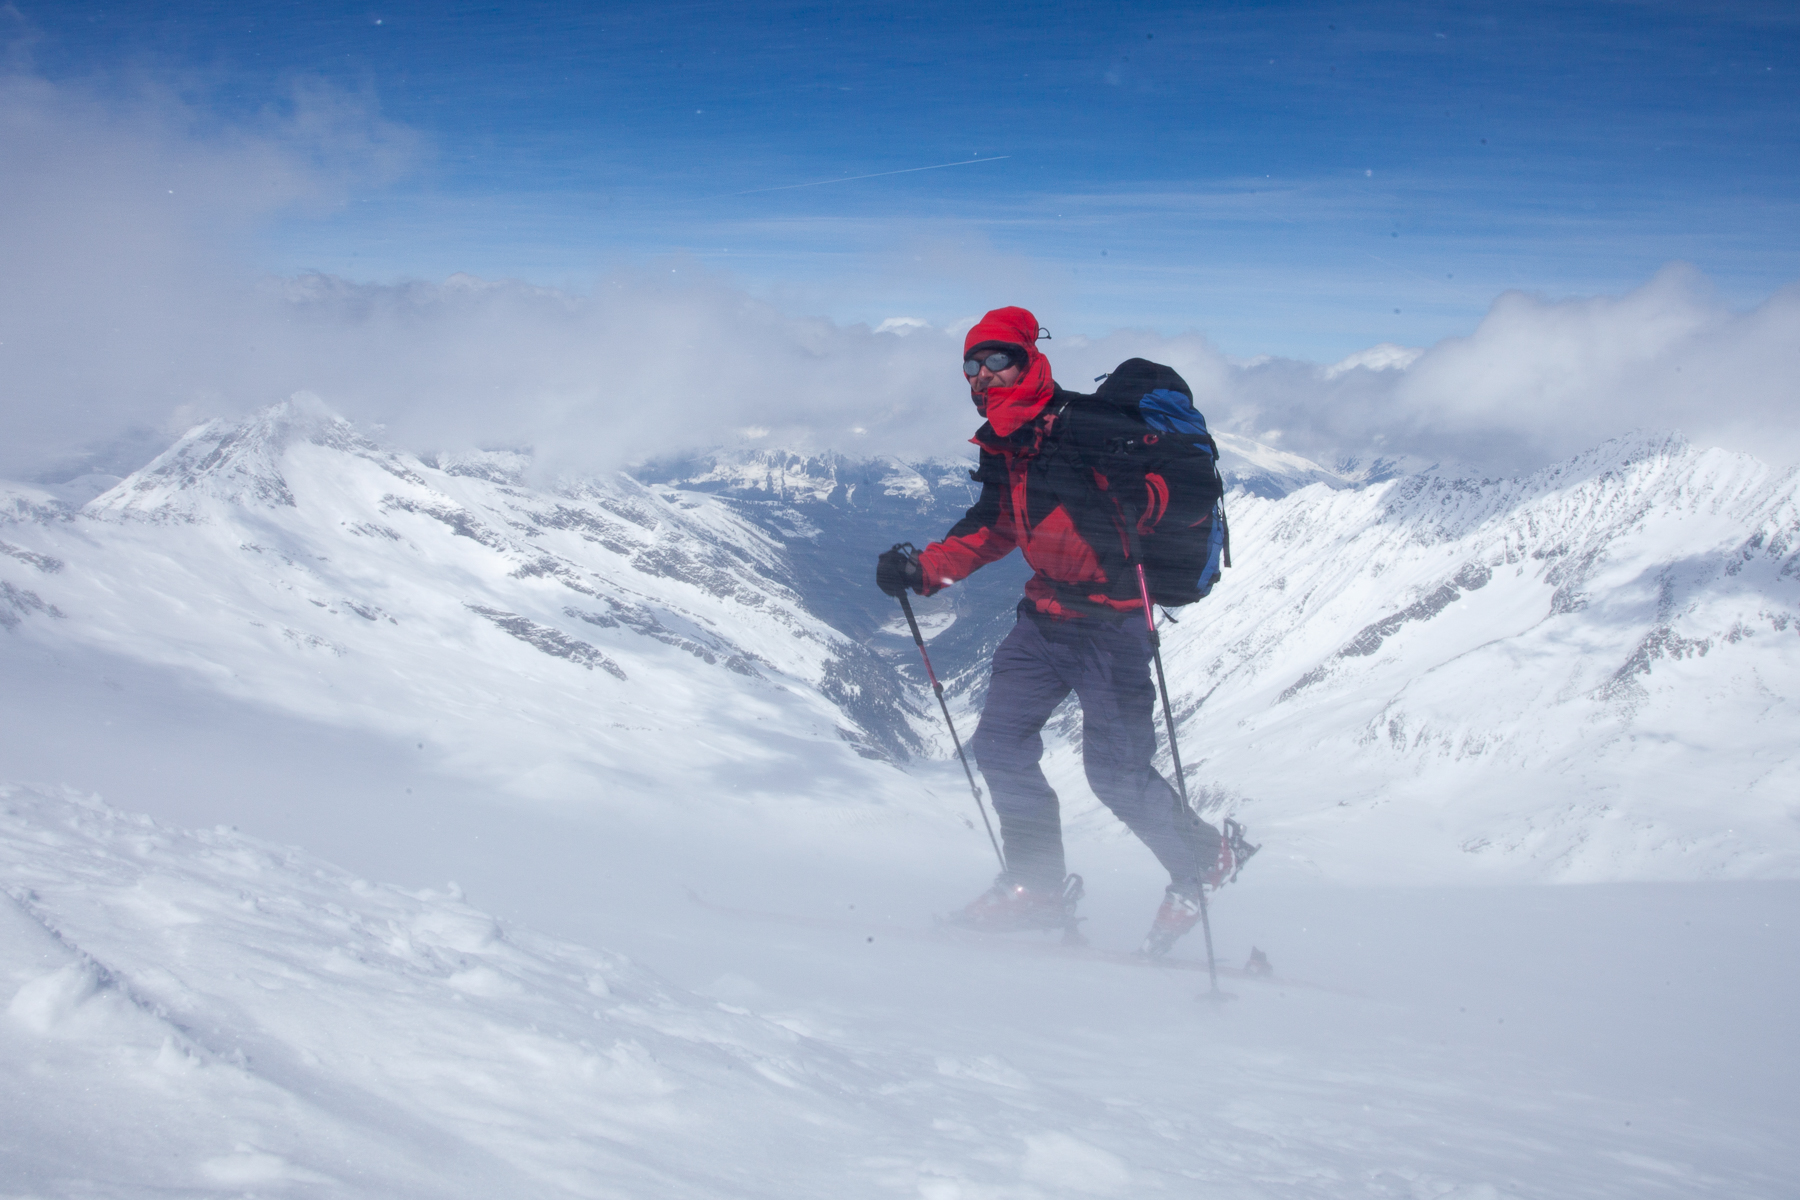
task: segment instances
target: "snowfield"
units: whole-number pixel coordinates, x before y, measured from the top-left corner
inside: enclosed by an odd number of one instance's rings
[[[171,831],[82,799],[6,789],[4,943],[13,992],[5,1032],[10,1090],[4,1139],[10,1186],[102,1196],[289,1189],[344,1195],[726,1195],[777,1168],[783,1155],[830,1155],[859,1099],[881,1083],[843,1054],[770,1021],[676,992],[616,956],[506,928],[453,893],[378,887],[299,854],[227,831]],[[769,1126],[790,1131],[779,1149],[765,1140]],[[108,1097],[92,1111],[82,1097]]]
[[[894,608],[869,585],[876,550],[940,535],[972,497],[963,465],[765,452],[661,464],[608,480],[543,481],[523,453],[418,456],[388,448],[302,397],[244,422],[206,424],[101,494],[0,484],[0,912],[0,1197],[283,1196],[920,1197],[926,1200],[1123,1196],[1486,1198],[1792,1195],[1800,1054],[1788,1000],[1799,988],[1800,476],[1661,435],[1636,435],[1518,480],[1337,472],[1261,446],[1227,441],[1234,566],[1215,596],[1163,628],[1189,778],[1213,815],[1235,814],[1265,848],[1213,908],[1222,963],[1268,953],[1272,979],[1226,978],[1233,1001],[1199,1001],[1205,974],[1074,955],[1036,938],[982,942],[934,934],[931,918],[984,888],[994,864]],[[1086,791],[1073,708],[1046,735],[1095,948],[1134,949],[1161,894],[1153,862]],[[966,734],[1021,577],[1011,561],[918,606]]]
[[[683,943],[672,963],[711,975],[707,996],[672,985],[621,957],[506,925],[447,891],[371,884],[313,858],[225,829],[187,832],[114,811],[89,798],[10,787],[0,794],[0,947],[9,1002],[0,1023],[0,1056],[11,1084],[0,1099],[0,1180],[9,1196],[917,1196],[932,1200],[1074,1196],[1413,1197],[1785,1195],[1797,1157],[1784,1113],[1763,1106],[1793,1098],[1792,1075],[1754,1066],[1743,1031],[1670,1052],[1661,1066],[1602,1083],[1564,1044],[1599,1032],[1597,1006],[1631,1038],[1673,1033],[1718,985],[1792,985],[1793,887],[1780,892],[1781,930],[1746,933],[1740,919],[1773,897],[1714,896],[1683,904],[1688,917],[1724,918],[1731,950],[1781,958],[1775,970],[1728,967],[1670,998],[1637,996],[1600,972],[1582,983],[1583,1005],[1530,998],[1555,980],[1401,1000],[1276,980],[1235,982],[1236,1001],[1196,1003],[1202,975],[898,935],[880,921],[759,922],[672,906],[662,921]],[[1766,1048],[1793,1051],[1791,1025],[1770,1024]],[[1605,910],[1593,895],[1563,911]],[[1554,937],[1538,965],[1555,966]]]

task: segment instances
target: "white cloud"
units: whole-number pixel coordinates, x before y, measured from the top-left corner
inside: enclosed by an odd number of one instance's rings
[[[1393,398],[1416,440],[1455,445],[1493,435],[1515,448],[1509,457],[1519,463],[1562,457],[1630,427],[1676,428],[1698,442],[1728,446],[1787,463],[1800,451],[1793,420],[1800,411],[1800,289],[1790,285],[1750,312],[1735,312],[1716,297],[1697,269],[1676,263],[1627,295],[1546,302],[1512,291],[1499,298],[1473,335],[1434,346],[1395,386]]]
[[[267,351],[258,335],[276,332],[256,320],[241,268],[247,242],[266,222],[284,213],[322,212],[340,203],[350,188],[391,178],[414,154],[414,137],[370,114],[357,99],[318,89],[298,90],[284,113],[261,115],[247,126],[201,133],[203,116],[163,92],[145,89],[125,101],[105,103],[82,91],[25,75],[0,73],[0,352],[0,473],[70,456],[80,445],[139,425],[168,431],[170,421],[213,404],[219,395],[257,390],[256,400],[276,399],[277,388],[245,374],[244,365]]]
[[[1625,296],[1546,300],[1515,291],[1503,294],[1472,333],[1431,346],[1407,364],[1378,346],[1324,370],[1292,360],[1265,360],[1232,368],[1218,400],[1222,426],[1251,436],[1279,428],[1289,449],[1325,460],[1341,455],[1406,455],[1462,462],[1493,471],[1525,470],[1572,454],[1632,429],[1674,429],[1698,443],[1748,451],[1783,467],[1800,459],[1800,440],[1792,418],[1800,409],[1800,287],[1789,286],[1748,312],[1734,310],[1716,297],[1698,270],[1674,263]]]
[[[19,75],[0,80],[0,261],[0,475],[72,474],[93,465],[126,469],[194,420],[250,410],[301,390],[420,449],[532,445],[549,468],[592,469],[763,428],[778,443],[828,444],[858,426],[906,451],[956,446],[967,432],[957,346],[908,322],[910,337],[785,315],[683,262],[602,277],[587,295],[459,274],[441,283],[360,284],[324,275],[257,281],[243,267],[250,238],[265,222],[299,208],[320,210],[391,176],[408,138],[343,96],[300,95],[288,116],[252,128],[196,133],[198,114],[160,95],[110,107],[70,88]],[[138,434],[113,461],[95,462],[91,450]]]
[[[891,317],[882,321],[875,329],[875,333],[893,333],[903,336],[920,330],[929,328],[929,323],[920,318],[908,317]]]
[[[1324,379],[1330,380],[1357,368],[1374,371],[1397,370],[1403,371],[1413,365],[1424,353],[1424,349],[1403,347],[1393,343],[1384,342],[1350,355],[1323,370]]]
[[[0,476],[131,467],[190,421],[252,409],[303,389],[415,450],[532,446],[547,469],[581,471],[752,435],[759,444],[911,455],[961,453],[976,421],[960,376],[961,336],[973,319],[934,330],[920,318],[893,318],[874,328],[792,315],[689,263],[663,263],[601,276],[585,294],[458,274],[440,283],[365,284],[322,275],[256,282],[243,268],[249,236],[278,214],[325,209],[401,170],[414,143],[351,97],[303,94],[286,117],[201,135],[195,114],[157,95],[120,109],[33,78],[0,79],[0,317]],[[1420,351],[1382,344],[1326,368],[1292,360],[1229,361],[1203,336],[1120,331],[1096,338],[1064,333],[1043,345],[1064,384],[1078,389],[1134,354],[1170,363],[1186,377],[1215,426],[1250,436],[1280,434],[1284,449],[1322,459],[1374,452],[1466,460],[1495,470],[1533,467],[1634,427],[1667,427],[1787,463],[1800,455],[1793,427],[1800,370],[1800,289],[1786,289],[1748,313],[1724,306],[1692,267],[1672,266],[1626,296],[1551,301],[1507,292],[1472,333]],[[85,458],[79,452],[135,431],[130,454]],[[991,303],[1034,303],[1023,283]]]

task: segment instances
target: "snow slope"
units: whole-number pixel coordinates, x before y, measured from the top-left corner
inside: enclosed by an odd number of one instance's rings
[[[1236,496],[1231,510],[1236,566],[1216,595],[1166,631],[1170,672],[1181,681],[1182,732],[1188,758],[1219,807],[1239,811],[1292,854],[1336,873],[1352,840],[1365,877],[1599,879],[1789,876],[1800,870],[1800,766],[1792,731],[1800,726],[1800,474],[1777,475],[1751,457],[1692,447],[1675,438],[1623,439],[1524,479],[1468,480],[1430,473],[1352,490],[1307,489],[1278,500]]]
[[[1225,1007],[1193,1002],[1203,977],[920,937],[858,915],[801,925],[667,911],[674,950],[639,927],[635,936],[709,995],[674,986],[625,959],[497,921],[456,893],[371,884],[305,855],[223,828],[189,832],[118,812],[77,794],[0,789],[0,1064],[0,1194],[23,1196],[640,1197],[906,1196],[937,1200],[1103,1196],[1405,1197],[1782,1195],[1797,1161],[1780,1115],[1793,1079],[1752,1055],[1792,1052],[1791,1033],[1750,1044],[1793,963],[1770,950],[1792,938],[1792,895],[1703,897],[1682,909],[1740,960],[1650,1002],[1626,989],[1653,975],[1614,952],[1577,1001],[1469,979],[1461,990],[1408,981],[1401,1000],[1249,980]],[[1645,1061],[1637,1043],[1679,1029],[1724,986],[1747,1017]],[[1560,1051],[1579,1037],[1588,1056],[1611,1035],[1639,1068],[1621,1075]],[[1326,907],[1307,901],[1325,947],[1348,942]],[[1554,925],[1528,906],[1507,922],[1540,938]],[[1618,919],[1591,895],[1574,910],[1590,924]],[[1543,966],[1561,966],[1554,934],[1536,946]],[[1293,911],[1242,917],[1297,929]],[[1744,919],[1786,909],[1778,931]]]
[[[2,1033],[10,1079],[0,1151],[7,1188],[82,1195],[311,1194],[386,1196],[603,1195],[716,1196],[773,1167],[778,1153],[827,1154],[843,1122],[809,1120],[867,1082],[854,1063],[771,1022],[672,991],[619,957],[504,928],[451,893],[377,887],[301,855],[221,829],[191,833],[124,816],[92,801],[5,789],[0,842],[9,894],[0,904],[10,1001]],[[746,1109],[793,1130],[779,1151],[740,1117]]]
[[[1527,479],[1483,481],[1430,473],[1360,485],[1278,459],[1231,498],[1236,566],[1216,596],[1164,628],[1187,756],[1208,806],[1243,816],[1267,848],[1212,910],[1224,962],[1267,950],[1277,978],[1228,981],[1238,1000],[1196,1005],[1200,975],[1066,957],[1040,941],[998,946],[932,937],[928,918],[983,887],[992,864],[885,603],[866,586],[869,550],[938,534],[969,497],[955,466],[784,459],[778,470],[542,486],[521,454],[410,457],[299,401],[239,425],[205,426],[77,512],[44,488],[0,495],[0,742],[8,775],[105,785],[137,818],[60,787],[7,785],[0,797],[0,1059],[12,1087],[0,1090],[0,1196],[914,1196],[932,1200],[1205,1194],[1242,1197],[1785,1196],[1794,1178],[1796,903],[1794,876],[1795,482],[1746,459],[1656,438],[1627,439]],[[1049,739],[1096,946],[1135,946],[1161,889],[1148,857],[1087,796],[1066,711]],[[922,605],[966,730],[1020,576],[1013,562]],[[733,916],[692,905],[685,891],[806,920]],[[1739,879],[1552,888],[1497,885],[1550,880]],[[1310,888],[1307,880],[1496,886]],[[349,871],[254,832],[328,849]]]
[[[143,469],[71,515],[15,488],[0,609],[16,637],[46,648],[73,645],[197,677],[241,701],[418,745],[443,773],[480,779],[512,795],[559,803],[630,803],[663,793],[673,750],[688,788],[788,797],[785,769],[799,746],[815,769],[851,790],[880,789],[862,762],[906,755],[918,745],[900,683],[875,655],[808,612],[787,582],[781,545],[716,501],[618,479],[547,492],[523,487],[521,456],[491,453],[427,462],[378,447],[332,416],[297,400],[240,425],[201,426]]]

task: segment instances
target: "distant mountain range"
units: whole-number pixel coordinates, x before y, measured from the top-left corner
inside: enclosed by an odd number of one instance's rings
[[[430,746],[441,764],[525,797],[601,796],[619,805],[669,793],[788,798],[797,803],[901,802],[918,791],[901,771],[948,749],[890,602],[872,587],[873,556],[891,543],[939,537],[975,495],[962,458],[919,462],[772,451],[703,454],[610,478],[547,484],[517,452],[422,458],[384,446],[317,406],[295,400],[241,422],[208,423],[96,498],[13,483],[0,491],[0,642],[76,646],[178,671],[250,704]],[[1742,877],[1800,873],[1800,710],[1800,475],[1778,476],[1754,459],[1650,435],[1621,439],[1524,478],[1484,479],[1355,463],[1329,469],[1269,447],[1223,437],[1235,565],[1213,597],[1165,623],[1165,643],[1190,778],[1211,810],[1237,812],[1304,874],[1383,879]],[[1015,557],[918,606],[967,730],[984,691],[986,657],[1008,626],[1024,569]],[[1075,823],[1104,823],[1079,777],[1079,720],[1068,710],[1052,723],[1049,764]]]

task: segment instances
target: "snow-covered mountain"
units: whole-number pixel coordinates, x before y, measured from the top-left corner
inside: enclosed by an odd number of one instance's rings
[[[525,457],[502,452],[424,459],[382,447],[324,411],[296,400],[241,424],[208,424],[77,512],[40,489],[11,488],[0,562],[0,611],[16,644],[80,646],[175,669],[252,703],[424,744],[441,770],[477,777],[518,796],[626,806],[671,794],[829,805],[942,805],[905,774],[946,753],[891,603],[870,585],[873,556],[890,542],[937,537],[974,497],[966,464],[765,452],[704,457],[577,485],[533,486]],[[1793,740],[1800,675],[1800,477],[1668,437],[1636,436],[1521,479],[1471,479],[1433,471],[1362,485],[1291,455],[1227,439],[1235,565],[1215,595],[1164,628],[1189,777],[1212,809],[1236,812],[1272,845],[1267,863],[1329,878],[1605,878],[1791,875],[1800,870]],[[1023,567],[1014,558],[919,606],[966,731],[985,687],[984,661],[1008,625]],[[1050,761],[1077,829],[1113,836],[1080,780],[1073,709],[1054,723]]]
[[[1459,479],[1431,472],[1354,490],[1307,489],[1280,500],[1239,498],[1232,509],[1237,568],[1214,598],[1167,632],[1171,670],[1182,682],[1183,727],[1195,771],[1227,806],[1291,814],[1294,841],[1328,847],[1355,839],[1371,871],[1477,876],[1530,863],[1541,877],[1568,879],[1791,874],[1799,867],[1800,767],[1792,739],[1800,709],[1800,474],[1777,475],[1751,457],[1695,448],[1673,437],[1640,436],[1616,441],[1523,479]]]
[[[867,782],[859,763],[917,750],[902,682],[869,650],[808,611],[792,585],[782,544],[713,498],[618,478],[547,491],[524,487],[522,457],[497,452],[426,461],[379,447],[327,413],[290,401],[241,424],[205,424],[77,513],[57,508],[46,494],[12,489],[0,607],[13,636],[49,645],[73,643],[184,672],[245,701],[325,723],[367,728],[424,748],[445,770],[470,773],[514,794],[564,800],[661,796],[678,780],[683,789],[790,794],[791,748],[804,745],[815,770]]]
[[[1211,804],[1268,829],[1295,858],[1328,875],[1480,877],[1494,870],[1556,879],[1791,874],[1800,869],[1795,824],[1800,775],[1790,744],[1800,697],[1800,475],[1779,476],[1749,457],[1694,448],[1673,437],[1639,434],[1521,479],[1479,479],[1433,470],[1397,477],[1361,469],[1363,481],[1239,439],[1223,438],[1236,564],[1214,596],[1164,627],[1187,764]],[[926,540],[958,516],[967,489],[952,465],[755,455],[706,461],[679,481],[730,496],[747,516],[778,504],[815,530],[834,530],[833,554],[899,539]],[[985,659],[1009,622],[1015,578],[988,571],[959,587],[940,656],[971,723],[983,692]],[[1079,716],[1071,706],[1053,728],[1053,771],[1090,823],[1111,826],[1079,782]],[[845,624],[846,603],[833,593],[819,609]]]
[[[855,458],[832,452],[804,454],[781,450],[718,452],[651,464],[635,473],[641,481],[724,497],[738,513],[783,544],[793,564],[793,576],[809,607],[840,629],[908,662],[911,650],[897,644],[905,632],[893,602],[870,586],[873,557],[897,541],[922,545],[941,536],[977,497],[979,489],[969,478],[975,451],[963,456],[909,463],[890,456]],[[959,693],[978,699],[985,691],[988,656],[1014,621],[1014,607],[1029,570],[1016,555],[988,567],[947,592],[914,604],[932,635],[934,663]],[[1298,456],[1228,434],[1220,434],[1223,463],[1231,488],[1252,495],[1276,499],[1309,485],[1350,486],[1349,479]],[[935,740],[935,725],[921,731]]]

